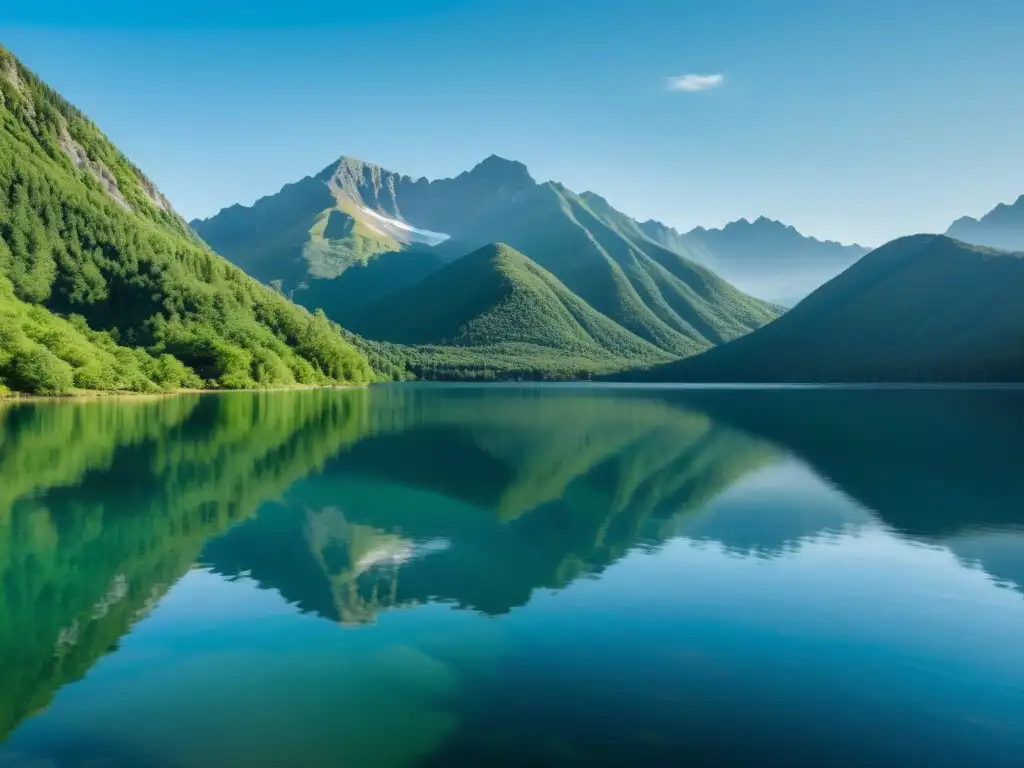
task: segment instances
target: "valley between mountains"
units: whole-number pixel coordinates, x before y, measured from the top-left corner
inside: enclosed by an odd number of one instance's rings
[[[58,395],[93,390],[126,392],[334,385],[410,379],[489,380],[802,381],[806,382],[1021,381],[1024,377],[1024,254],[1024,197],[979,219],[961,218],[943,235],[912,235],[873,249],[804,237],[792,227],[764,218],[681,232],[657,221],[632,219],[599,194],[534,179],[524,164],[493,155],[452,179],[417,179],[347,156],[247,206],[234,205],[207,219],[185,222],[150,180],[85,116],[0,47],[0,391]]]

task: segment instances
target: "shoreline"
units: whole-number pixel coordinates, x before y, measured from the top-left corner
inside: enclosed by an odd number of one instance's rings
[[[66,394],[56,395],[43,395],[23,393],[14,391],[0,393],[0,405],[11,403],[46,402],[79,402],[85,400],[99,400],[122,399],[130,400],[151,399],[193,394],[211,395],[215,394],[276,392],[318,390],[334,390],[365,389],[370,385],[340,384],[338,385],[296,385],[277,387],[229,389],[212,389],[182,388],[158,392],[142,392],[95,390],[75,390]]]
[[[449,386],[496,388],[525,386],[584,387],[600,389],[679,390],[806,390],[833,389],[858,390],[944,390],[1015,391],[1024,389],[1024,382],[951,382],[851,383],[830,382],[820,383],[799,383],[785,382],[773,383],[719,382],[714,383],[672,382],[596,381],[580,380],[532,381],[497,380],[493,381],[455,380],[427,380],[372,382],[366,384],[300,385],[261,388],[219,389],[182,388],[160,392],[143,392],[88,390],[77,390],[61,395],[37,395],[12,391],[0,392],[0,405],[39,402],[75,402],[120,399],[131,401],[189,395],[221,395],[233,393],[266,393],[300,391],[368,389],[372,386],[388,385]]]

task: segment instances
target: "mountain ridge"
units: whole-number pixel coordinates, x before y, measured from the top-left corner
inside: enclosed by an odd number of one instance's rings
[[[694,260],[708,267],[744,291],[787,306],[792,306],[813,290],[853,264],[870,250],[858,244],[846,244],[803,235],[794,227],[762,215],[753,220],[742,218],[730,222],[719,228],[696,227],[686,232],[680,232],[660,222],[649,219],[639,225],[646,235],[672,249],[688,255]]]
[[[525,165],[493,155],[452,179],[419,180],[346,156],[274,196],[262,198],[250,209],[231,208],[195,225],[196,231],[214,248],[263,281],[274,284],[309,308],[323,307],[329,316],[345,325],[360,321],[367,306],[388,293],[406,289],[448,262],[487,245],[504,242],[553,275],[565,288],[624,330],[674,356],[689,355],[763,325],[779,314],[779,308],[742,293],[705,267],[645,237],[636,222],[593,193],[577,195],[559,182],[535,182]],[[389,275],[359,296],[347,286],[352,282],[367,284],[369,272]],[[375,248],[353,248],[360,227],[378,239]],[[331,238],[328,226],[334,219],[344,240]]]
[[[971,245],[940,234],[901,237],[871,252],[851,268],[818,289],[774,323],[747,336],[693,358],[648,371],[623,376],[638,380],[683,381],[821,382],[1024,381],[1024,315],[1016,310],[1017,297],[1024,288],[1024,254]]]
[[[1001,203],[979,218],[964,216],[953,222],[946,232],[947,235],[973,244],[1016,251],[1024,251],[1024,193],[1012,203]]]

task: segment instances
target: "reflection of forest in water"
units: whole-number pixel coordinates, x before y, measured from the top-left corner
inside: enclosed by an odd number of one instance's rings
[[[772,558],[824,533],[883,523],[898,534],[944,546],[1013,588],[1024,586],[1021,487],[1016,459],[1024,432],[1024,397],[1015,392],[803,390],[752,391],[636,390],[572,387],[421,387],[270,393],[13,405],[0,409],[0,652],[0,736],[47,702],[61,685],[82,676],[197,559],[223,575],[245,574],[305,610],[345,624],[370,621],[382,608],[438,600],[496,615],[526,603],[536,588],[561,588],[582,575],[598,572],[635,547],[654,546],[677,535],[713,540],[737,554]],[[791,452],[858,504],[800,504],[791,492],[779,503],[709,504],[739,482],[792,463]]]

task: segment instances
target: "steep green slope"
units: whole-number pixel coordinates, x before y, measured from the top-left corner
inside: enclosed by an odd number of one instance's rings
[[[471,348],[481,353],[510,355],[539,361],[543,358],[573,360],[585,370],[608,370],[641,361],[667,361],[671,356],[620,327],[587,305],[550,274],[520,253],[502,244],[486,246],[411,286],[383,297],[352,319],[351,329],[362,335],[401,344]]]
[[[973,244],[1011,250],[1024,250],[1024,195],[1022,195],[1011,205],[1001,203],[979,219],[966,216],[955,221],[946,232],[948,236]]]
[[[696,263],[650,239],[635,222],[592,193],[577,195],[558,183],[536,183],[522,164],[491,156],[472,169],[452,179],[415,180],[351,158],[343,158],[317,175],[245,209],[233,208],[192,226],[216,249],[264,281],[280,280],[284,291],[310,307],[322,306],[331,318],[348,324],[364,314],[358,303],[415,282],[438,267],[439,263],[497,241],[507,243],[553,274],[571,291],[619,327],[675,356],[689,355],[749,332],[778,316],[778,308],[746,295]],[[358,226],[373,228],[397,243],[398,253],[380,246],[375,253],[362,252],[358,260],[335,259],[337,274],[316,273],[311,257],[315,222],[326,215],[338,219],[340,235]],[[386,279],[366,279],[362,274],[387,261],[390,266],[377,269]],[[290,200],[305,200],[300,213],[293,211]],[[366,290],[353,290],[348,283],[370,284]],[[425,264],[425,254],[433,254],[433,263]]]
[[[626,376],[630,378],[667,381],[1024,381],[1024,315],[1019,300],[1024,290],[1024,255],[972,246],[941,235],[917,235],[896,240],[872,252],[810,296],[776,322],[748,336],[697,357]]]
[[[203,247],[150,181],[111,145],[95,125],[21,65],[11,54],[0,48],[0,312],[13,320],[0,329],[0,385],[31,392],[63,393],[74,387],[147,391],[189,385],[229,387],[362,382],[370,376],[366,360],[325,317],[313,317]],[[52,314],[72,318],[73,329]],[[121,362],[109,368],[111,354]]]
[[[19,300],[9,279],[0,273],[0,396],[11,390],[47,394],[63,394],[74,388],[119,391],[156,391],[162,387],[201,386],[202,380],[177,359],[167,354],[155,356],[140,348],[130,348],[118,345],[109,333],[92,331],[80,316],[65,319],[54,314],[44,307]]]

